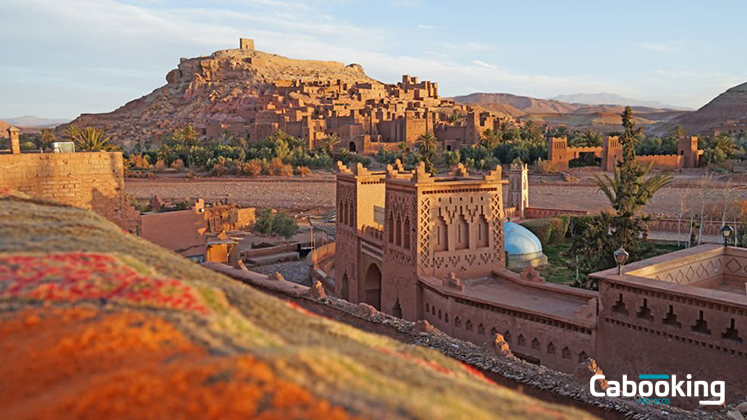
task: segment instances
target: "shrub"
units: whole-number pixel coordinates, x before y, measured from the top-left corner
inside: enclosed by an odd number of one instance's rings
[[[183,170],[185,166],[184,161],[181,159],[177,159],[173,161],[170,166],[171,168],[176,170],[179,171]]]
[[[530,220],[521,224],[537,236],[541,243],[543,248],[547,247],[551,242],[553,225],[545,219],[540,219],[536,220]]]
[[[265,235],[275,235],[284,237],[286,240],[292,237],[298,230],[298,226],[294,219],[281,212],[275,213],[269,209],[263,209],[259,211],[253,228],[254,232]]]
[[[254,177],[259,176],[262,172],[263,166],[261,160],[255,159],[248,162],[243,163],[241,167],[241,172],[246,175]]]
[[[139,154],[134,154],[129,157],[128,162],[130,168],[140,170],[146,170],[151,168],[151,164],[150,164],[148,156]]]
[[[218,163],[214,164],[210,171],[212,175],[220,177],[228,172],[228,169],[224,163]]]
[[[534,166],[535,170],[540,173],[544,174],[557,173],[558,171],[555,165],[551,162],[540,158],[537,161]]]
[[[160,159],[156,161],[156,162],[154,165],[154,169],[156,172],[160,172],[164,171],[167,167],[166,163],[162,160]]]
[[[293,176],[294,174],[293,167],[289,164],[283,164],[280,170],[280,176]]]
[[[276,235],[284,237],[287,240],[291,238],[298,230],[298,226],[294,219],[279,211],[274,217],[272,223],[272,233]]]
[[[562,221],[563,225],[562,229],[563,233],[563,237],[568,236],[569,230],[570,225],[572,216],[566,215],[562,215],[557,217]]]
[[[561,218],[556,217],[545,219],[552,227],[550,238],[550,243],[554,244],[560,242],[565,236],[567,232],[567,226]]]
[[[258,212],[253,228],[254,232],[261,234],[266,235],[270,234],[272,230],[273,215],[272,210],[268,209],[263,209]]]
[[[267,174],[270,175],[276,176],[280,176],[283,169],[284,164],[280,158],[275,158],[270,161],[270,162],[267,167]]]
[[[569,221],[568,233],[572,236],[579,236],[583,234],[589,227],[589,225],[596,222],[596,217],[589,215],[582,216],[567,216]]]
[[[297,166],[296,169],[296,174],[302,176],[302,177],[307,175],[311,174],[311,170],[307,167],[303,166]]]

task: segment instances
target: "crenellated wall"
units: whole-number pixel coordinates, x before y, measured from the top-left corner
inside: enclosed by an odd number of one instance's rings
[[[601,169],[608,172],[614,171],[616,164],[622,157],[622,146],[617,136],[609,136],[604,139],[603,145],[599,147],[568,147],[566,137],[548,139],[548,159],[559,171],[567,171],[571,160],[579,158],[582,153],[593,153],[596,157],[601,159]],[[687,137],[679,140],[677,155],[645,155],[637,156],[637,160],[643,164],[653,164],[654,169],[666,169],[691,168],[700,166],[703,151],[698,150],[697,137]]]

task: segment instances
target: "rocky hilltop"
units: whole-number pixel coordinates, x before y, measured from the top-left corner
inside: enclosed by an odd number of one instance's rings
[[[664,133],[678,124],[683,126],[687,132],[695,134],[707,132],[715,127],[725,124],[743,122],[747,121],[747,83],[744,83],[727,90],[696,111],[691,113],[685,114],[673,119],[667,123],[656,127],[656,133]]]
[[[0,137],[7,137],[7,131],[11,126],[11,125],[4,121],[0,120]]]
[[[228,123],[239,120],[238,111],[245,108],[257,99],[272,82],[282,80],[362,82],[379,83],[367,76],[360,65],[336,62],[292,59],[244,47],[238,49],[220,50],[208,56],[192,58],[182,58],[178,66],[166,75],[167,84],[140,98],[136,99],[109,113],[95,114],[83,114],[70,123],[101,128],[116,142],[126,147],[136,141],[150,140],[188,123],[198,126],[213,123]]]

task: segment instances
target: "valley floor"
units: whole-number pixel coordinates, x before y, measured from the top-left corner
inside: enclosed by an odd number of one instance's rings
[[[245,206],[288,210],[294,213],[315,213],[334,208],[335,196],[335,177],[333,173],[318,172],[305,177],[260,177],[256,178],[234,177],[188,179],[167,176],[150,179],[125,179],[126,192],[139,200],[149,200],[154,194],[168,201],[181,201],[193,198],[204,198],[207,202],[225,200]],[[569,183],[560,181],[557,176],[530,176],[530,205],[534,207],[597,210],[608,208],[608,200],[592,183],[589,174],[581,174],[579,183]],[[696,185],[700,177],[690,174],[678,174],[672,187],[664,188],[657,193],[652,202],[643,209],[656,215],[668,215],[676,217],[679,212],[681,197],[689,189],[690,197],[687,201],[696,214],[700,209],[700,191]],[[714,181],[708,191],[706,202],[715,204],[723,201],[724,182]],[[732,199],[747,200],[747,187],[731,192]]]

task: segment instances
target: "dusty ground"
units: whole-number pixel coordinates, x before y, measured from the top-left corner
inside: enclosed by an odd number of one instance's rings
[[[334,207],[335,193],[334,173],[316,173],[308,177],[212,178],[201,178],[193,180],[169,177],[150,179],[126,179],[126,192],[141,200],[145,200],[158,194],[162,199],[178,201],[198,197],[210,201],[227,199],[240,205],[290,210],[296,213],[317,213]],[[580,173],[580,183],[565,183],[556,176],[530,176],[530,205],[538,207],[599,210],[607,207],[607,200],[592,183],[589,173]],[[649,213],[674,215],[678,213],[680,198],[687,190],[688,185],[695,188],[700,176],[699,172],[678,174],[672,187],[662,189],[645,209]],[[713,202],[721,200],[720,193],[726,184],[721,179],[713,181],[707,200]],[[747,187],[734,194],[747,201]],[[688,201],[691,206],[699,206],[699,199],[692,197]]]
[[[192,198],[204,198],[207,202],[227,199],[232,202],[245,206],[291,210],[295,212],[311,212],[334,207],[335,190],[334,175],[330,173],[317,173],[304,177],[271,177],[245,178],[235,177],[186,179],[169,177],[150,179],[125,179],[126,192],[139,200],[148,200],[155,194],[165,200],[180,201]]]

